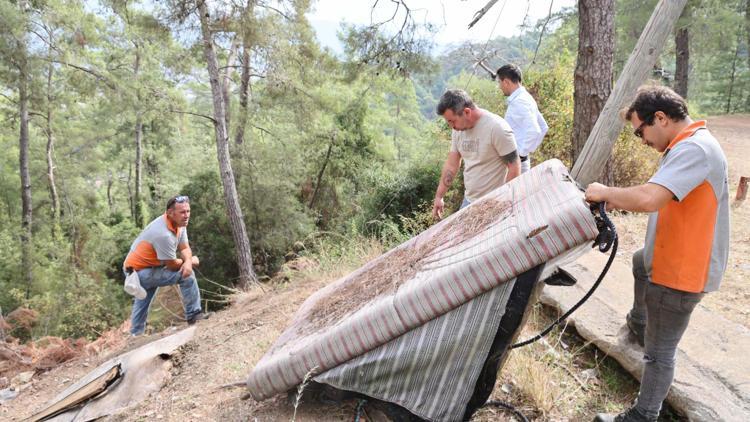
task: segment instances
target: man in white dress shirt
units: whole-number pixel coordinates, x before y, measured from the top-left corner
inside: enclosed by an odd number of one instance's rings
[[[531,155],[539,146],[548,129],[548,125],[539,111],[535,100],[522,85],[522,74],[520,68],[512,64],[507,64],[497,69],[496,76],[500,89],[507,98],[507,108],[505,119],[513,130],[518,149],[519,157],[521,161],[521,173],[527,172],[531,166]]]

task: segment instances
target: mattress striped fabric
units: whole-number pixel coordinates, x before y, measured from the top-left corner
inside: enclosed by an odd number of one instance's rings
[[[286,391],[301,383],[307,374],[320,376],[331,369],[380,347],[514,279],[517,275],[594,239],[598,233],[595,223],[582,194],[571,180],[565,167],[557,160],[550,160],[539,165],[417,236],[314,294],[299,309],[289,326],[250,373],[247,383],[251,395],[258,401]],[[464,228],[475,223],[478,210],[491,203],[508,205],[497,208],[498,214],[475,232]],[[386,278],[394,267],[409,278],[402,280],[395,276],[392,290],[375,283],[381,271]],[[344,307],[337,299],[354,291],[368,293],[352,306]],[[424,255],[416,254],[417,261],[404,264],[403,258],[413,251],[427,251]],[[462,231],[471,235],[464,238],[450,235]],[[438,240],[437,247],[430,246]]]
[[[315,381],[328,384],[342,390],[358,392],[370,397],[399,404],[414,414],[431,421],[461,421],[491,346],[516,279],[514,278],[451,311],[408,332],[384,345],[329,370],[315,377]]]

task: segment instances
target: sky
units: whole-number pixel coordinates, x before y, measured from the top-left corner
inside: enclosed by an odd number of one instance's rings
[[[577,0],[499,0],[470,30],[467,26],[472,20],[475,13],[487,4],[489,0],[405,0],[417,22],[429,22],[439,27],[435,40],[439,50],[450,44],[458,44],[464,41],[485,42],[490,38],[502,36],[508,37],[519,34],[521,30],[520,26],[527,15],[527,23],[531,24],[548,15],[551,1],[553,13],[564,7],[573,7]],[[316,31],[319,40],[323,46],[327,46],[340,53],[341,49],[336,34],[342,22],[361,25],[371,24],[371,11],[376,22],[387,20],[394,13],[396,3],[392,0],[317,0],[313,5],[312,11],[307,16]],[[393,20],[399,23],[404,19],[402,13]],[[394,31],[398,28],[392,25]]]

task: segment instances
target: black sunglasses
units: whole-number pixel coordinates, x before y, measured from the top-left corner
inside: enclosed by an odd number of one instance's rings
[[[633,133],[636,137],[641,138],[643,138],[643,132],[644,126],[648,125],[650,124],[646,121],[643,121],[639,126],[639,127],[635,129]]]
[[[166,209],[168,210],[172,208],[175,204],[176,203],[190,203],[190,200],[188,196],[184,195],[180,195],[175,197],[168,200]]]

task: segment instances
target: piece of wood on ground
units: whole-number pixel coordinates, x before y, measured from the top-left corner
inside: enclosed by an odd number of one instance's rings
[[[103,392],[122,375],[121,364],[115,364],[103,373],[91,381],[62,400],[52,404],[30,418],[32,422],[41,421],[77,406],[89,399],[98,395]]]
[[[45,406],[43,410],[37,412],[30,420],[34,421],[41,420],[53,415],[56,422],[66,422],[82,420],[93,420],[122,412],[146,399],[151,394],[160,390],[170,375],[171,363],[169,357],[193,338],[196,328],[194,326],[149,343],[107,361],[67,388]]]

